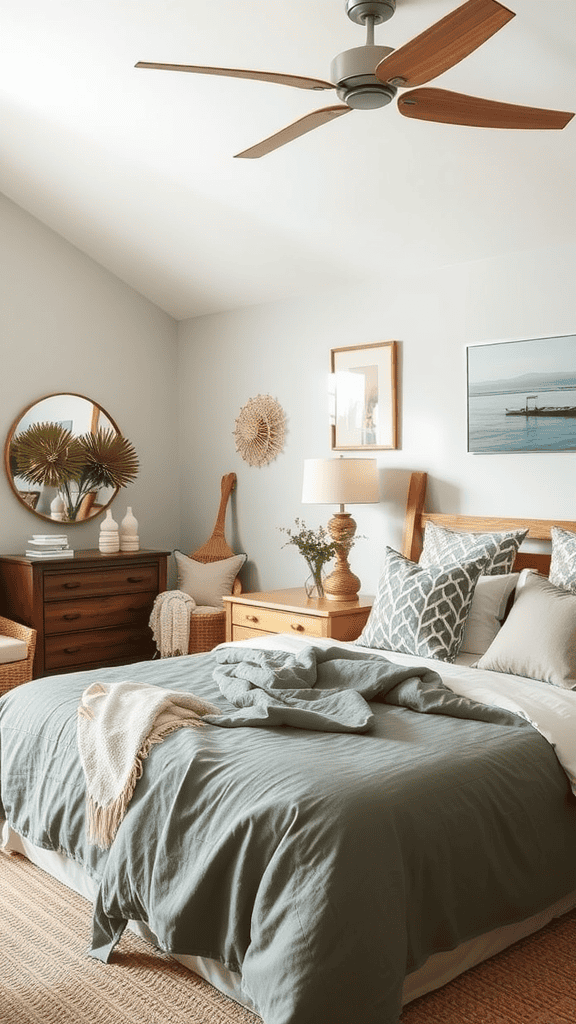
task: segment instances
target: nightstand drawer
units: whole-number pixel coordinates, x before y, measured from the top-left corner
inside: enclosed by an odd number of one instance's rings
[[[324,635],[322,619],[311,615],[300,614],[293,612],[247,605],[234,604],[232,612],[232,626],[241,626],[267,633],[295,633],[299,635],[306,634],[319,637]]]
[[[158,591],[158,565],[154,563],[114,568],[101,568],[79,571],[70,571],[46,572],[44,578],[44,601],[63,600],[67,598],[86,597],[143,591]]]
[[[250,640],[260,636],[269,636],[270,634],[264,630],[254,629],[250,629],[243,626],[235,625],[233,628],[233,641],[246,640]]]
[[[309,598],[304,588],[290,588],[284,590],[253,592],[242,595],[233,595],[224,597],[226,612],[226,641],[250,639],[262,635],[284,634],[353,641],[359,636],[366,623],[372,606],[373,598],[362,595],[358,598],[348,602],[334,602],[325,598],[319,599]]]

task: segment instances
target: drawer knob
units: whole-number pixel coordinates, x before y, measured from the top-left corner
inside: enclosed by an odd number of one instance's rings
[[[299,632],[304,632],[304,627],[302,624],[298,623],[291,623],[291,626],[292,630]]]
[[[64,652],[67,654],[75,654],[77,653],[82,649],[78,646],[74,647],[68,647],[64,648]]]
[[[248,621],[249,621],[253,623],[257,623],[259,621],[257,616],[253,615],[246,615],[247,622]]]
[[[143,582],[145,578],[143,577],[127,577],[127,582],[132,583],[138,583]]]
[[[63,588],[66,589],[76,589],[80,587],[81,583],[78,581],[74,582],[67,582],[63,584]]]
[[[80,618],[81,616],[79,612],[75,613],[65,613],[62,618],[66,621],[73,621]]]

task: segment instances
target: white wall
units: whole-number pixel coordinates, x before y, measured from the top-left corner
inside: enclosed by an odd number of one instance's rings
[[[221,475],[234,470],[239,478],[227,522],[228,539],[236,550],[246,550],[250,560],[244,574],[245,589],[301,585],[306,569],[295,548],[284,548],[279,526],[290,526],[297,515],[313,526],[328,520],[332,509],[300,504],[303,458],[330,456],[327,392],[330,348],[396,338],[400,344],[400,449],[378,454],[382,483],[382,503],[351,509],[366,540],[359,540],[351,560],[367,593],[375,589],[385,543],[399,546],[409,472],[419,468],[429,471],[429,507],[448,511],[576,519],[576,454],[479,456],[466,454],[465,348],[468,343],[574,333],[576,328],[576,247],[527,253],[439,270],[425,276],[387,266],[381,285],[207,317],[179,324],[9,201],[0,197],[0,432],[3,439],[22,408],[54,390],[84,393],[105,407],[137,449],[141,465],[139,478],[114,501],[113,512],[119,520],[130,503],[139,520],[142,546],[192,550],[208,539],[219,504]],[[258,393],[273,395],[287,412],[287,437],[283,453],[261,470],[247,465],[236,452],[233,431],[241,407]],[[18,504],[3,473],[0,477],[0,551],[22,551],[30,533],[46,530],[46,524]],[[97,547],[98,520],[68,528],[75,547]]]
[[[141,464],[137,480],[118,495],[112,506],[114,518],[119,522],[130,504],[139,522],[142,547],[169,549],[179,542],[179,521],[177,451],[176,368],[177,329],[175,321],[4,197],[0,196],[0,433],[3,442],[13,421],[27,405],[51,392],[69,391],[83,394],[104,406],[136,449]],[[50,532],[50,525],[18,504],[3,471],[0,475],[0,551],[7,553],[22,551],[31,532]],[[94,521],[66,527],[70,543],[77,548],[97,548],[100,518]]]
[[[294,548],[281,549],[284,539],[277,527],[291,525],[297,515],[313,526],[327,521],[333,509],[300,504],[302,461],[305,457],[330,457],[327,391],[330,348],[393,339],[400,341],[400,449],[378,453],[382,484],[381,505],[351,507],[360,532],[369,538],[357,542],[350,559],[367,593],[375,591],[385,543],[399,547],[409,471],[417,468],[429,472],[429,508],[462,513],[576,519],[576,454],[472,455],[466,453],[466,345],[471,343],[570,334],[576,331],[576,249],[542,250],[447,268],[426,275],[395,272],[379,286],[185,321],[179,325],[180,450],[183,505],[182,544],[187,550],[207,539],[216,513],[221,474],[236,471],[238,485],[228,522],[228,540],[237,551],[246,550],[250,560],[243,577],[246,590],[302,585],[306,567]],[[233,431],[240,408],[257,393],[269,393],[283,405],[289,423],[285,449],[278,459],[262,469],[248,466],[235,451]]]

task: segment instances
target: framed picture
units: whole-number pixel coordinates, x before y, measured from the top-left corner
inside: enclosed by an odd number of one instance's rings
[[[562,336],[467,346],[467,361],[468,451],[485,453],[562,452],[576,451],[576,335]]]
[[[388,341],[366,345],[331,349],[331,367],[333,391],[333,407],[331,416],[332,450],[396,449],[397,445],[397,341]]]

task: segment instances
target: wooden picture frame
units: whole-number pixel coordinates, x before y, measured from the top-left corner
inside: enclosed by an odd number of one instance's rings
[[[332,397],[333,405],[331,412],[331,446],[333,450],[374,450],[395,449],[397,445],[397,341],[386,341],[366,345],[339,347],[331,350]]]

